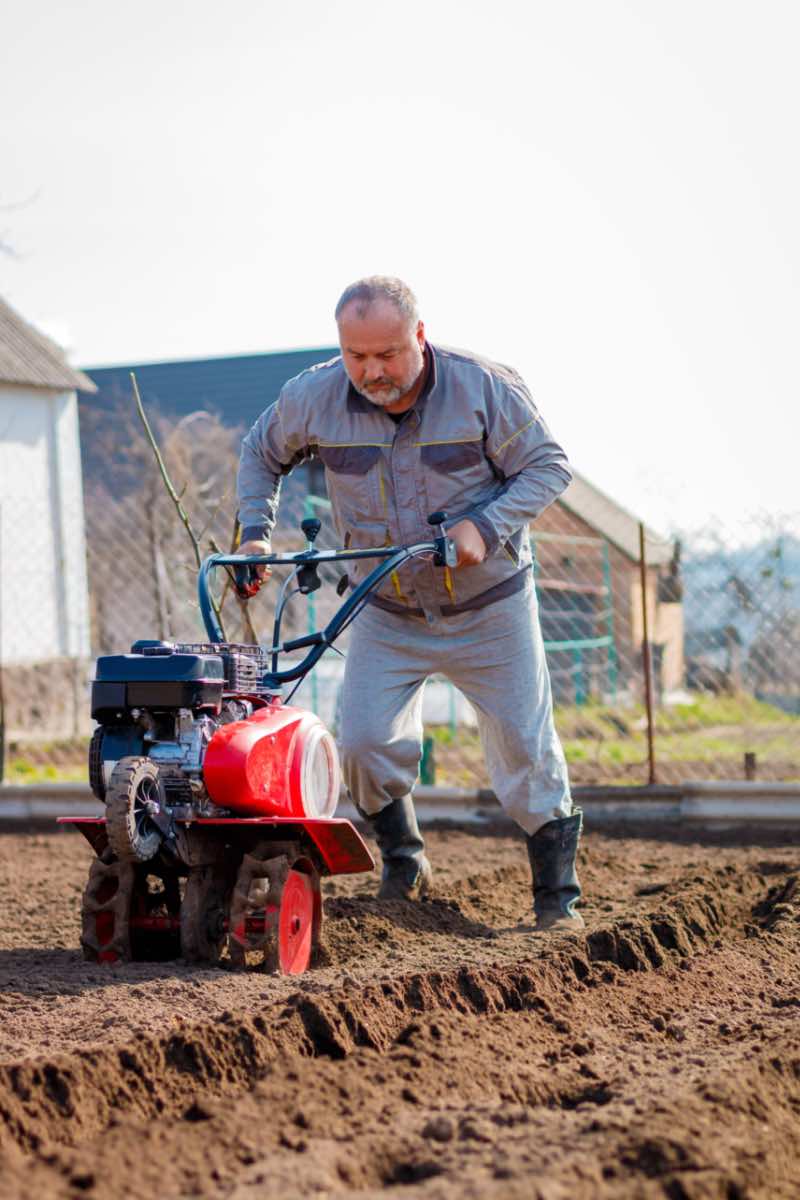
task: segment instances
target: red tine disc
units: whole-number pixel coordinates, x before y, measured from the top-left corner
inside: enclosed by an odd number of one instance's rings
[[[314,901],[313,883],[310,877],[299,871],[289,870],[281,896],[278,930],[279,967],[282,974],[298,975],[303,973],[309,965],[311,956]]]

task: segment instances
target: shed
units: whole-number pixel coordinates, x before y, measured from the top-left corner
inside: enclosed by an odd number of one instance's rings
[[[71,735],[82,722],[82,699],[78,702],[90,650],[77,391],[94,392],[97,388],[87,376],[69,365],[61,349],[38,331],[0,297],[0,665],[3,671],[7,736]]]
[[[559,696],[640,696],[643,676],[641,657],[643,622],[640,566],[639,519],[576,471],[573,480],[562,496],[536,520],[532,530],[536,544],[537,582],[545,641],[598,642],[597,646],[578,651],[571,646],[549,654],[555,692]],[[676,548],[672,542],[645,528],[645,572],[649,639],[653,655],[656,692],[662,694],[684,687],[683,609]]]

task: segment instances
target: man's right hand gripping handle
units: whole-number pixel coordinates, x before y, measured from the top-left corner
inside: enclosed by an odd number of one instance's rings
[[[267,582],[272,572],[270,567],[266,564],[249,564],[233,568],[237,591],[242,598],[249,598],[257,594],[263,584]],[[251,540],[244,543],[238,548],[237,553],[248,555],[266,555],[270,553],[270,547],[267,542],[258,540]]]

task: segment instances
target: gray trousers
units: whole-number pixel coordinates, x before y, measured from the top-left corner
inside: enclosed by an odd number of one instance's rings
[[[457,686],[474,707],[491,784],[504,809],[530,835],[550,820],[572,814],[567,765],[553,721],[551,690],[539,623],[535,591],[532,582],[523,590],[484,608],[429,622],[423,618],[395,615],[369,604],[353,624],[342,691],[340,741],[344,779],[352,800],[366,815],[374,815],[394,799],[410,794],[417,778],[422,749],[422,690],[427,676],[441,674]]]

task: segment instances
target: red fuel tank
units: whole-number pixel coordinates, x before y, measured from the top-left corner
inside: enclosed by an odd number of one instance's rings
[[[339,797],[340,776],[337,750],[332,736],[316,714],[274,701],[245,720],[221,726],[209,742],[203,765],[204,782],[214,804],[248,816],[332,817]]]

